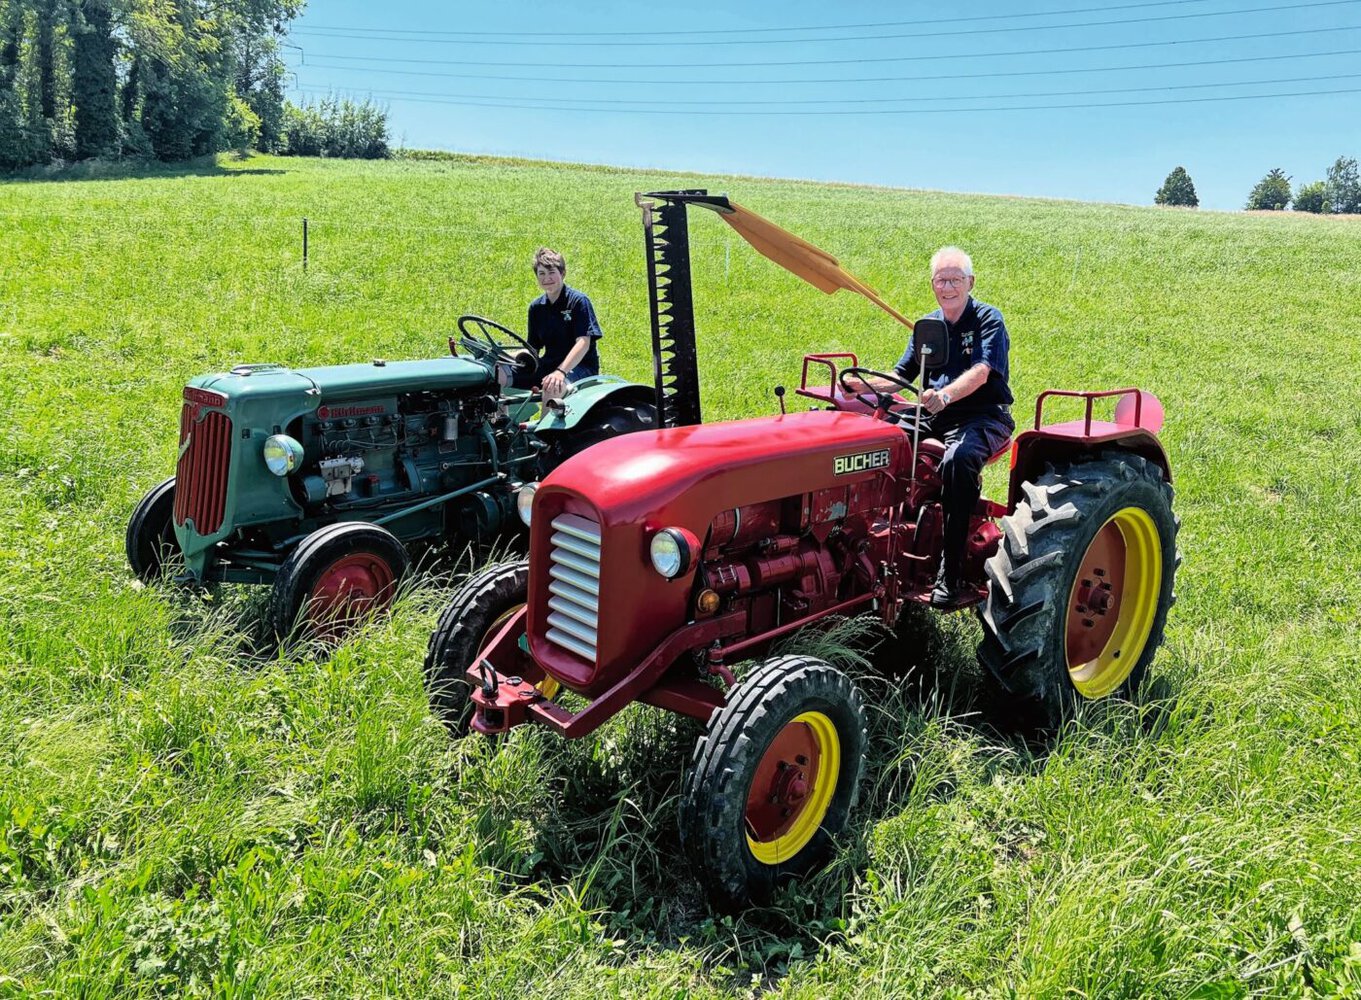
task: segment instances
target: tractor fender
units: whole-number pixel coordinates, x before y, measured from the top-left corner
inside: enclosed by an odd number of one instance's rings
[[[562,408],[544,408],[531,428],[537,435],[552,434],[571,430],[588,417],[604,401],[651,404],[655,402],[655,394],[652,388],[611,375],[597,375],[588,377],[576,383],[572,392],[564,398]]]
[[[1094,425],[1091,433],[1084,433],[1069,426],[1060,425],[1025,431],[1015,437],[1012,448],[1008,500],[1008,510],[1014,510],[1022,496],[1022,483],[1035,481],[1043,474],[1047,465],[1096,455],[1103,452],[1124,450],[1142,457],[1160,469],[1166,482],[1171,483],[1172,477],[1167,452],[1157,435],[1144,427],[1116,427],[1109,424],[1102,428]]]

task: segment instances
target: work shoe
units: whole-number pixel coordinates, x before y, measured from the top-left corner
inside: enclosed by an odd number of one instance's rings
[[[959,603],[964,597],[963,588],[957,583],[941,577],[936,581],[930,596],[930,602],[933,607],[951,607]]]

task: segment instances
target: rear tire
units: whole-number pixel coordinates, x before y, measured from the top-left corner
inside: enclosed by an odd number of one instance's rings
[[[558,432],[550,446],[540,457],[540,478],[544,477],[564,461],[601,441],[638,430],[652,429],[655,425],[655,407],[650,403],[618,402],[607,401],[591,412],[581,424],[571,430]]]
[[[867,741],[864,704],[850,678],[825,662],[806,656],[783,656],[762,663],[734,689],[727,703],[711,716],[706,733],[699,741],[681,793],[680,832],[682,844],[714,904],[730,910],[767,900],[781,881],[807,873],[829,855],[856,801]]]
[[[459,588],[442,614],[429,642],[424,668],[427,691],[432,710],[455,738],[467,735],[472,717],[471,688],[466,679],[466,672],[507,619],[526,604],[529,570],[527,560],[490,566],[470,576]],[[559,683],[548,677],[526,656],[518,669],[525,679],[537,682],[536,686],[545,697],[552,698],[559,689]]]
[[[276,639],[281,642],[294,635],[302,639],[338,642],[367,616],[388,609],[395,599],[398,586],[411,567],[407,550],[393,534],[382,527],[368,523],[353,522],[328,525],[306,537],[286,559],[275,578],[267,612],[269,624]]]
[[[1100,456],[1049,469],[1037,482],[1022,484],[1025,497],[1002,523],[1003,539],[986,565],[988,596],[980,615],[984,636],[977,653],[986,677],[1021,728],[1053,730],[1083,701],[1135,695],[1163,638],[1166,617],[1174,599],[1174,576],[1181,559],[1175,543],[1180,523],[1172,511],[1173,491],[1159,468],[1136,454],[1107,451]]]
[[[125,535],[125,550],[130,567],[138,579],[149,583],[159,578],[170,560],[180,555],[180,548],[174,530],[173,518],[175,477],[171,477],[149,491],[136,506],[130,518]]]

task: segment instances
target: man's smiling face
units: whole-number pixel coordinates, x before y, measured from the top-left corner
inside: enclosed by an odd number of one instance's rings
[[[932,273],[932,286],[935,297],[946,318],[953,323],[962,313],[975,282],[974,276],[965,274],[964,270],[955,262],[947,259]]]

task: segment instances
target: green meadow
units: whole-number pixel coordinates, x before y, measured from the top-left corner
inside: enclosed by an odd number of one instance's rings
[[[194,166],[0,181],[0,997],[915,996],[1361,996],[1361,457],[1361,225],[1338,218],[1207,213],[469,158],[373,163],[260,158]],[[717,189],[825,249],[910,316],[932,307],[926,261],[945,242],[973,252],[980,297],[1006,313],[1020,424],[1041,389],[1144,386],[1164,401],[1184,557],[1165,643],[1138,704],[1095,704],[1048,743],[1028,743],[989,725],[973,655],[979,628],[969,616],[914,616],[890,637],[853,623],[793,645],[826,652],[858,677],[872,704],[871,751],[859,808],[831,866],[736,918],[709,912],[678,848],[676,798],[698,727],[639,705],[580,743],[521,728],[504,745],[450,740],[426,708],[420,660],[446,594],[471,560],[417,581],[390,619],[375,623],[328,657],[305,650],[263,661],[243,652],[264,591],[233,587],[205,596],[136,584],[122,555],[125,520],[139,496],[173,471],[182,383],[239,362],[325,363],[440,354],[459,314],[476,312],[522,328],[536,246],[556,246],[601,315],[605,369],[651,380],[642,233],[633,192],[681,186]],[[710,421],[775,412],[774,385],[795,386],[804,351],[848,350],[883,368],[898,358],[906,332],[860,297],[820,294],[760,257],[708,212],[691,212],[704,417]],[[301,264],[302,218],[309,218],[309,267]]]

